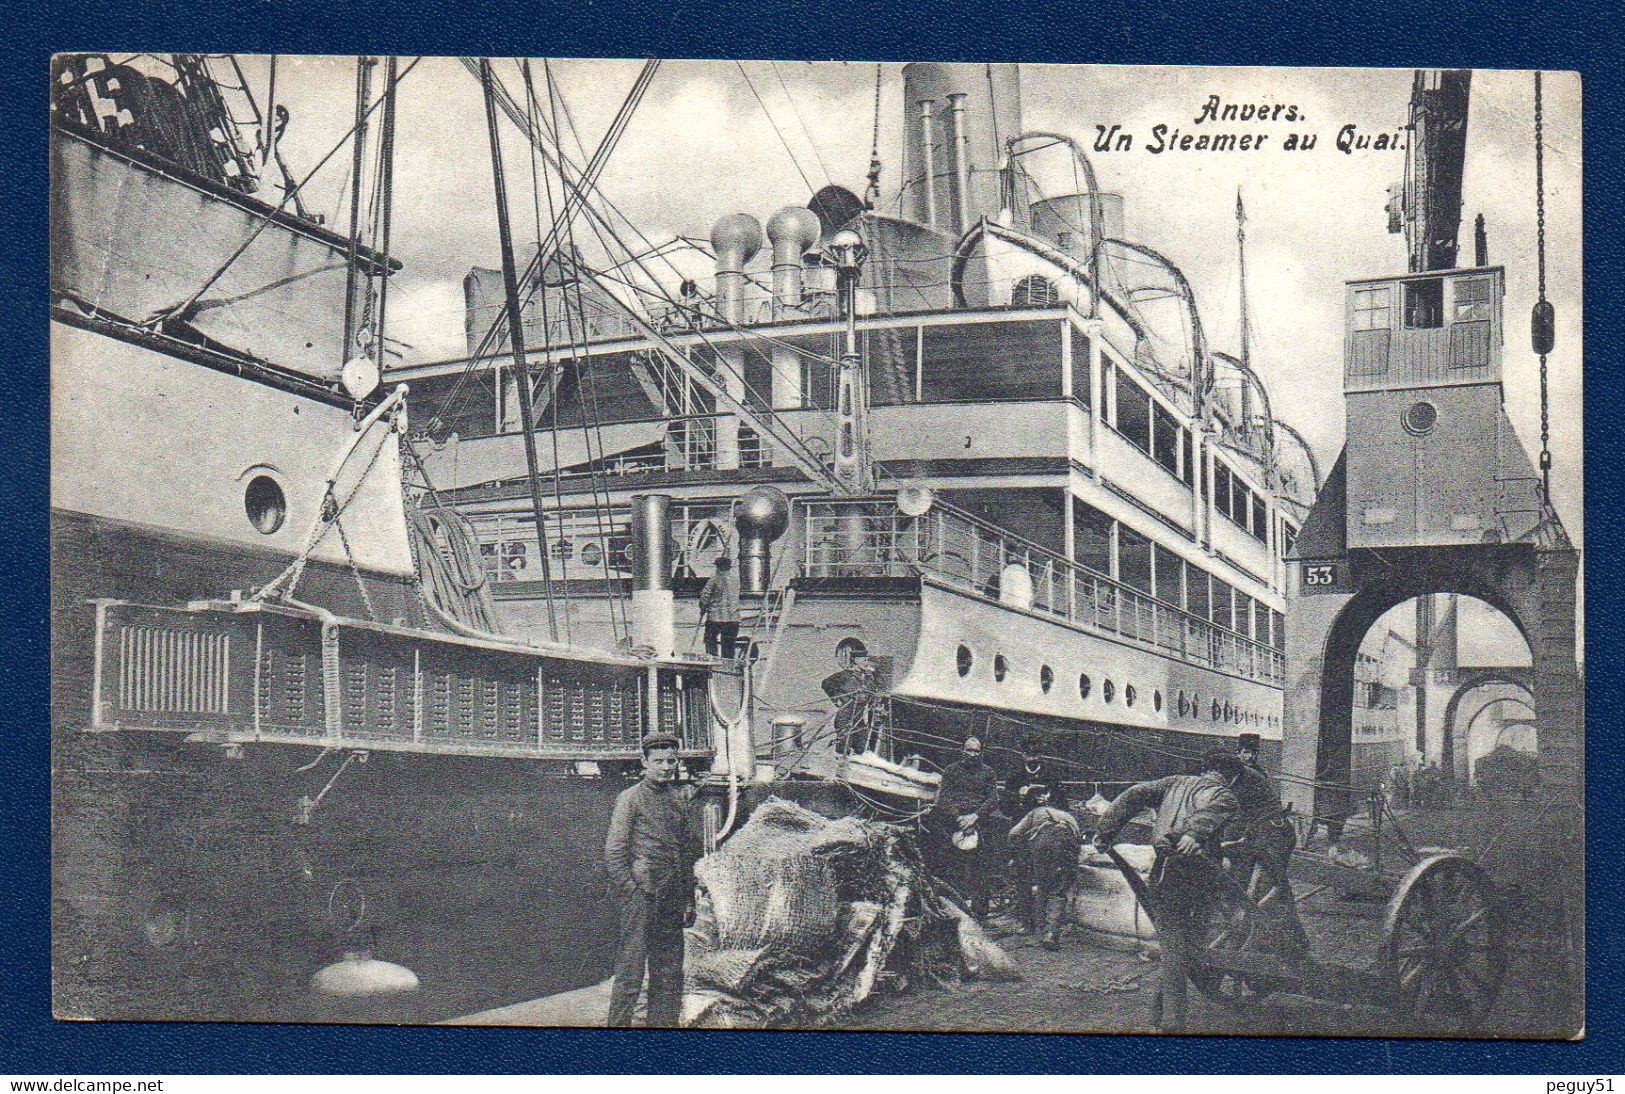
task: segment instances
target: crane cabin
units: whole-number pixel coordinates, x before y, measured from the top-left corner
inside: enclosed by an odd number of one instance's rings
[[[1540,518],[1538,479],[1503,410],[1502,367],[1504,274],[1502,267],[1476,267],[1358,279],[1346,283],[1345,376],[1348,547],[1390,548],[1505,543],[1524,536]]]

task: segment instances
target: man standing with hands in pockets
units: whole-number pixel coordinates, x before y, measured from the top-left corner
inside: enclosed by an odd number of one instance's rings
[[[621,929],[608,1020],[609,1027],[630,1027],[647,966],[648,984],[647,1026],[672,1027],[679,1025],[684,977],[684,921],[693,890],[693,868],[701,853],[701,838],[688,802],[676,782],[679,742],[673,734],[655,732],[642,740],[643,778],[618,796],[606,840],[605,855],[610,882],[621,903]]]

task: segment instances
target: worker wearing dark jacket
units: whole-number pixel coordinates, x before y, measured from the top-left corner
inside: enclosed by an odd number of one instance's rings
[[[1184,1029],[1186,1017],[1186,983],[1190,963],[1215,897],[1221,835],[1241,809],[1232,788],[1243,771],[1240,762],[1229,752],[1215,751],[1204,757],[1201,774],[1167,777],[1137,784],[1118,796],[1100,822],[1096,842],[1103,847],[1114,842],[1120,829],[1146,808],[1157,811],[1151,837],[1158,854],[1151,876],[1152,913],[1161,947],[1161,987],[1156,998],[1154,1019],[1159,1028],[1170,1031]]]
[[[1000,781],[994,769],[982,759],[982,745],[978,738],[970,737],[964,742],[961,758],[945,768],[936,804],[928,821],[936,833],[950,878],[970,906],[966,910],[979,919],[985,918],[988,909],[987,838],[1000,790]]]
[[[1026,796],[1032,807],[1009,833],[1010,844],[1021,862],[1023,887],[1029,931],[1035,935],[1043,931],[1042,945],[1051,951],[1058,948],[1059,933],[1065,914],[1067,898],[1075,882],[1081,841],[1080,827],[1076,818],[1063,807],[1053,804],[1048,786],[1038,786]]]
[[[1241,810],[1233,827],[1243,842],[1231,852],[1236,875],[1267,912],[1279,918],[1287,944],[1304,951],[1308,946],[1308,938],[1297,916],[1289,875],[1292,852],[1296,843],[1296,834],[1284,814],[1276,784],[1258,761],[1261,742],[1259,734],[1245,733],[1238,736],[1236,756],[1243,768],[1233,788]]]
[[[608,1023],[612,1027],[630,1027],[647,966],[648,982],[647,1025],[659,1027],[679,1024],[683,984],[684,920],[693,890],[693,867],[700,854],[700,837],[689,806],[675,780],[678,766],[678,740],[673,735],[658,733],[646,736],[642,744],[644,778],[618,796],[606,840],[605,855],[610,882],[621,903],[620,945],[615,967]]]

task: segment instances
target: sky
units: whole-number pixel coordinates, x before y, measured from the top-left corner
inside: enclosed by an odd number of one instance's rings
[[[1271,391],[1277,415],[1304,434],[1328,469],[1342,444],[1341,373],[1344,280],[1404,271],[1404,242],[1386,230],[1386,191],[1404,172],[1402,150],[1336,149],[1337,131],[1350,123],[1362,134],[1394,134],[1407,115],[1411,70],[1049,66],[1022,67],[1023,127],[1067,133],[1091,146],[1098,125],[1118,125],[1138,138],[1129,152],[1090,152],[1102,188],[1125,195],[1127,237],[1155,248],[1180,265],[1194,287],[1210,344],[1226,352],[1240,349],[1234,209],[1238,187],[1247,205],[1247,274],[1255,361]],[[874,63],[681,60],[664,62],[602,178],[601,189],[655,243],[679,234],[704,239],[718,217],[741,210],[765,218],[832,180],[861,194],[876,121]],[[393,252],[406,266],[391,288],[391,335],[409,343],[408,362],[459,356],[464,348],[461,280],[471,266],[498,266],[497,230],[483,106],[478,84],[455,58],[426,58],[402,81],[399,94]],[[1473,216],[1486,215],[1490,262],[1507,266],[1505,392],[1507,411],[1532,458],[1539,448],[1538,361],[1529,350],[1527,316],[1536,299],[1533,75],[1527,72],[1478,71],[1473,74],[1461,239],[1463,261],[1471,258]],[[1581,543],[1581,204],[1580,82],[1576,74],[1547,73],[1544,79],[1548,294],[1557,309],[1557,348],[1550,360],[1554,500],[1572,539]],[[355,104],[351,58],[284,57],[278,63],[278,97],[294,115],[281,146],[296,176],[308,171],[348,130]],[[1153,125],[1203,132],[1193,121],[1213,94],[1223,101],[1297,107],[1296,123],[1222,124],[1220,130],[1270,134],[1263,151],[1244,153],[1147,152]],[[575,59],[548,63],[583,144],[596,146],[643,62]],[[880,71],[881,210],[894,210],[903,167],[902,64],[885,63]],[[535,238],[529,159],[516,129],[503,120],[506,166],[518,240]],[[341,215],[350,155],[346,148],[306,185],[306,201],[334,221]],[[263,101],[269,63],[249,57],[244,68]],[[1315,149],[1288,153],[1280,146],[1291,132],[1317,134]],[[497,61],[496,72],[516,95],[522,87],[515,61]],[[684,273],[706,275],[709,262],[693,253],[677,263]]]

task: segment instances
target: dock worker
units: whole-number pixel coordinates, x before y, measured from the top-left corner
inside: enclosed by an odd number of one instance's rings
[[[740,626],[740,596],[738,580],[732,569],[732,559],[727,554],[716,558],[714,572],[702,588],[699,599],[700,614],[704,624],[704,641],[707,655],[733,660]]]
[[[1276,784],[1259,761],[1261,738],[1257,733],[1245,733],[1238,735],[1236,757],[1243,769],[1233,788],[1241,809],[1231,832],[1242,841],[1230,854],[1240,881],[1283,926],[1286,942],[1299,953],[1308,949],[1308,938],[1297,916],[1289,875],[1292,852],[1296,845],[1296,833],[1284,813]]]
[[[1041,945],[1048,950],[1058,949],[1060,929],[1066,909],[1066,902],[1076,878],[1081,839],[1080,825],[1072,813],[1054,803],[1050,787],[1038,784],[1027,795],[1032,807],[1009,832],[1010,843],[1019,853],[1023,863],[1022,882],[1029,931],[1035,935],[1042,931]]]
[[[648,991],[647,1026],[674,1027],[680,1020],[684,973],[684,923],[693,894],[693,868],[702,851],[699,830],[682,787],[677,784],[679,740],[674,735],[656,732],[645,737],[641,743],[643,778],[618,795],[606,840],[605,856],[609,879],[621,905],[620,935],[608,1020],[609,1027],[630,1027],[647,968]]]
[[[1100,821],[1096,837],[1097,846],[1110,847],[1123,827],[1148,807],[1157,813],[1151,837],[1157,858],[1149,879],[1153,907],[1151,911],[1161,946],[1160,987],[1153,1004],[1153,1021],[1162,1032],[1185,1029],[1187,977],[1202,930],[1219,890],[1220,837],[1241,809],[1232,787],[1242,775],[1241,762],[1229,751],[1213,750],[1203,758],[1198,774],[1170,776],[1137,784],[1120,794]]]
[[[960,758],[944,769],[937,800],[927,820],[938,836],[945,863],[949,865],[949,878],[969,905],[965,910],[979,920],[987,916],[989,896],[987,838],[1000,790],[1000,781],[996,772],[982,757],[982,742],[972,735],[964,741]]]

